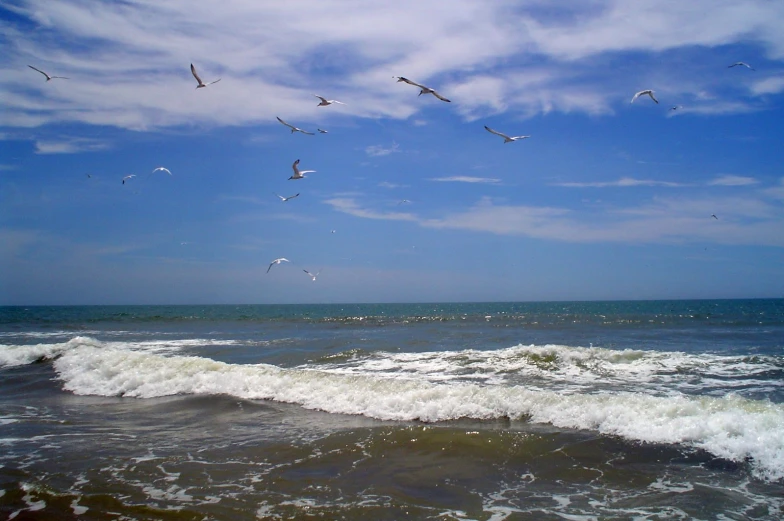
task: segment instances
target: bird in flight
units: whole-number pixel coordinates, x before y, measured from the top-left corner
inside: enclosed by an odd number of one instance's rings
[[[172,174],[167,168],[163,167],[157,167],[150,173],[154,173],[158,171],[163,171],[167,173],[171,176]]]
[[[485,125],[484,128],[489,132],[496,135],[500,136],[504,138],[504,143],[508,143],[523,139],[530,138],[528,135],[511,137],[507,135],[500,132],[496,131]]]
[[[122,182],[122,184],[125,184],[126,180],[128,180],[137,176],[133,174],[130,175],[126,175],[128,176],[123,177]]]
[[[303,269],[304,272],[311,277],[314,282],[316,281],[316,277],[320,274],[320,270],[314,274],[313,274],[308,271]]]
[[[744,62],[737,62],[729,66],[728,67],[728,68],[732,68],[738,66],[742,66],[754,71],[755,69],[753,68],[748,64]]]
[[[280,196],[279,194],[275,193],[276,196],[280,198],[282,202],[287,202],[287,201],[297,197],[301,194],[298,193],[292,196],[286,197]]]
[[[294,126],[286,122],[280,118],[276,116],[276,119],[282,124],[290,128],[291,129],[291,133],[298,132],[309,135],[314,135],[314,133],[306,131],[300,128]]]
[[[207,86],[218,82],[222,80],[220,78],[217,80],[205,84],[201,79],[197,73],[195,68],[193,64],[191,62],[190,67],[190,69],[195,79],[197,80],[198,84],[196,88],[202,88],[207,87]]]
[[[403,82],[420,88],[419,97],[423,94],[432,94],[439,99],[445,102],[451,102],[450,100],[444,97],[437,92],[435,90],[421,84],[412,81],[404,77],[396,77],[398,80],[398,82]]]
[[[670,108],[670,111],[674,111],[678,110],[682,108],[683,107],[679,105],[675,105]]]
[[[53,79],[70,79],[66,77],[55,76],[51,76],[45,72],[30,65],[28,65],[28,67],[42,74],[46,77],[47,82]]]
[[[654,91],[649,89],[648,89],[637,92],[632,99],[631,102],[632,103],[639,97],[644,95],[648,95],[654,102],[658,104],[658,100],[654,97]]]
[[[717,220],[718,220],[718,217],[714,214],[712,214],[711,217]]]
[[[329,131],[318,128],[317,131],[322,134],[324,134],[329,133],[327,132]]]
[[[283,262],[292,262],[285,258],[279,258],[274,260],[269,264],[269,266],[267,272],[268,274],[273,265],[279,264]]]
[[[304,170],[300,171],[298,167],[301,159],[297,159],[292,165],[292,170],[293,168],[294,174],[288,179],[291,180],[301,179],[305,177],[304,174],[309,173],[313,173],[317,171],[313,170]]]
[[[313,95],[321,100],[321,102],[316,106],[326,106],[330,105],[334,103],[345,105],[346,104],[337,100],[329,100],[321,96],[317,95]]]

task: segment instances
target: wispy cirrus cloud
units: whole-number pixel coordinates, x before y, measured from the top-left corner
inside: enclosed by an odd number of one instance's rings
[[[373,157],[377,157],[386,156],[399,151],[399,146],[397,143],[393,143],[391,146],[377,145],[372,145],[365,148],[365,152],[368,156]]]
[[[614,181],[594,182],[570,182],[554,183],[553,186],[570,187],[575,188],[592,187],[596,188],[611,187],[626,187],[649,186],[676,187],[690,186],[686,184],[674,182],[632,178],[624,177]]]
[[[385,212],[360,207],[354,199],[334,199],[326,202],[336,210],[360,218],[413,221],[426,228],[451,229],[578,243],[681,243],[687,241],[701,241],[732,245],[757,245],[784,246],[784,209],[759,196],[746,197],[696,198],[655,198],[646,203],[631,207],[602,207],[587,211],[579,211],[563,207],[499,204],[486,196],[466,210],[451,212],[436,218],[424,218],[411,213]],[[720,215],[720,220],[711,219],[713,214]],[[775,198],[778,193],[770,192],[768,196]]]
[[[750,185],[757,184],[759,181],[751,177],[738,176],[734,175],[722,175],[708,182],[708,185],[713,186],[745,186]]]
[[[35,154],[67,154],[105,150],[111,147],[109,144],[101,140],[86,138],[65,138],[61,139],[55,139],[39,140],[35,142]]]
[[[457,182],[466,183],[489,184],[495,184],[500,183],[500,179],[466,176],[448,176],[450,177],[433,178],[429,178],[428,181],[445,182]]]
[[[8,58],[0,67],[0,93],[4,101],[4,125],[27,128],[54,122],[79,122],[140,130],[183,125],[232,126],[274,122],[274,115],[284,114],[303,124],[318,124],[327,114],[313,111],[309,86],[325,63],[337,73],[322,86],[338,99],[351,99],[346,116],[406,119],[424,110],[410,89],[396,85],[391,76],[399,73],[445,91],[464,118],[470,119],[511,110],[527,116],[553,111],[608,115],[633,87],[628,69],[614,73],[612,68],[596,65],[626,51],[642,55],[699,47],[709,48],[747,42],[751,37],[774,59],[784,57],[784,35],[779,26],[784,14],[782,3],[763,0],[697,0],[681,4],[651,0],[628,3],[621,0],[597,0],[580,5],[559,0],[544,5],[540,0],[489,3],[478,0],[454,0],[447,10],[433,3],[410,0],[352,8],[337,0],[303,0],[294,4],[235,0],[231,9],[215,10],[209,2],[127,0],[123,2],[53,2],[42,0],[18,0],[6,6],[22,23],[2,21]],[[678,84],[687,84],[694,94],[718,83],[733,81],[723,71],[679,70]],[[196,56],[202,76],[223,78],[209,93],[196,92],[187,66]],[[684,109],[699,113],[733,113],[765,107],[718,101],[712,105]],[[751,89],[754,94],[779,93],[784,87],[780,77],[760,80]],[[73,78],[66,83],[45,82],[27,63]]]

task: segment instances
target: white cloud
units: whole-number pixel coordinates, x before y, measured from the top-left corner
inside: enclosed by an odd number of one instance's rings
[[[555,183],[554,186],[571,187],[599,187],[624,187],[647,186],[680,187],[687,186],[686,184],[672,182],[651,180],[637,179],[625,177],[615,181],[601,182],[571,182]]]
[[[772,59],[784,57],[783,3],[763,0],[695,0],[691,2],[598,0],[581,4],[563,1],[522,0],[514,3],[455,0],[448,4],[403,0],[392,3],[371,3],[353,8],[337,0],[303,0],[295,3],[234,0],[228,9],[215,9],[214,3],[194,0],[105,2],[20,0],[5,8],[35,24],[35,30],[24,30],[9,20],[2,21],[7,60],[0,66],[0,93],[4,102],[4,124],[13,128],[74,121],[139,130],[177,126],[275,124],[274,116],[283,114],[304,126],[315,126],[336,115],[335,111],[313,111],[311,86],[316,80],[330,97],[351,101],[336,117],[409,118],[427,106],[391,78],[399,73],[443,91],[463,117],[471,119],[513,110],[527,116],[555,111],[607,114],[634,89],[629,71],[597,66],[591,59],[629,51],[645,53],[758,41]],[[714,72],[680,70],[678,81],[667,82],[663,94],[678,92],[685,84],[695,94],[730,78],[718,80],[723,68]],[[761,108],[719,98],[710,105],[687,106],[683,110],[706,114],[730,114]],[[187,65],[193,61],[205,78],[223,78],[219,84],[197,91]],[[776,93],[784,89],[780,78],[770,78],[753,85],[752,93]],[[45,82],[27,63],[72,79],[60,82]],[[321,72],[326,67],[339,73],[325,77]]]
[[[341,212],[358,217],[379,220],[415,221],[416,217],[410,213],[404,212],[382,212],[370,209],[360,207],[353,198],[333,198],[324,202],[329,205],[334,209]]]
[[[756,95],[773,94],[777,94],[784,91],[784,76],[779,76],[775,77],[771,77],[754,83],[751,88],[752,93]]]
[[[493,184],[499,183],[500,179],[465,176],[450,176],[452,177],[432,178],[428,179],[429,181],[446,182],[478,183]]]
[[[38,154],[66,154],[90,151],[99,151],[109,148],[108,143],[96,139],[80,138],[66,138],[60,139],[38,140],[35,144],[36,148],[35,152]]]
[[[746,177],[733,175],[722,175],[708,182],[708,185],[715,186],[744,186],[749,185],[756,184],[759,182],[755,179],[750,177]]]
[[[387,147],[383,145],[372,145],[365,148],[365,152],[368,156],[375,157],[385,156],[393,153],[398,151],[399,145],[395,143],[391,146]]]
[[[414,221],[424,227],[440,229],[453,229],[579,243],[671,243],[698,241],[735,245],[761,245],[784,246],[784,209],[759,198],[726,197],[709,199],[677,198],[655,198],[646,204],[622,208],[600,208],[580,212],[564,208],[546,206],[498,205],[486,196],[468,210],[450,213],[439,218],[423,218],[410,213],[386,213],[360,208],[353,199],[335,199],[327,201],[334,209],[360,218]],[[720,220],[711,219],[712,214],[718,215]]]

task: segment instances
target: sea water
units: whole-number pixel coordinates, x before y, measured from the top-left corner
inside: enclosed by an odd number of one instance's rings
[[[0,307],[0,513],[7,518],[54,519],[780,519],[784,514],[784,300],[218,306]]]

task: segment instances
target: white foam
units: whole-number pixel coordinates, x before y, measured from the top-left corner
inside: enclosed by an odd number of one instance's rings
[[[115,350],[129,350],[163,354],[170,354],[177,353],[185,349],[207,345],[215,346],[216,345],[223,346],[240,344],[236,340],[192,339],[155,340],[144,341],[124,342],[115,341],[102,342],[90,337],[78,336],[66,342],[29,345],[8,345],[0,344],[0,367],[10,367],[30,364],[41,359],[52,359],[70,350],[85,346],[98,347]]]
[[[246,399],[268,399],[296,404],[333,413],[356,414],[384,420],[419,420],[429,422],[463,418],[489,419],[507,417],[575,429],[588,429],[644,442],[681,443],[705,449],[718,456],[735,461],[753,458],[752,465],[758,476],[771,479],[784,479],[784,406],[730,395],[724,398],[692,397],[677,393],[668,397],[630,392],[563,393],[551,390],[461,381],[435,382],[409,375],[407,379],[391,378],[376,374],[337,374],[300,368],[285,369],[269,365],[232,365],[204,358],[179,356],[165,357],[152,354],[84,345],[67,351],[53,364],[66,389],[78,394],[147,398],[178,394],[225,394]]]

